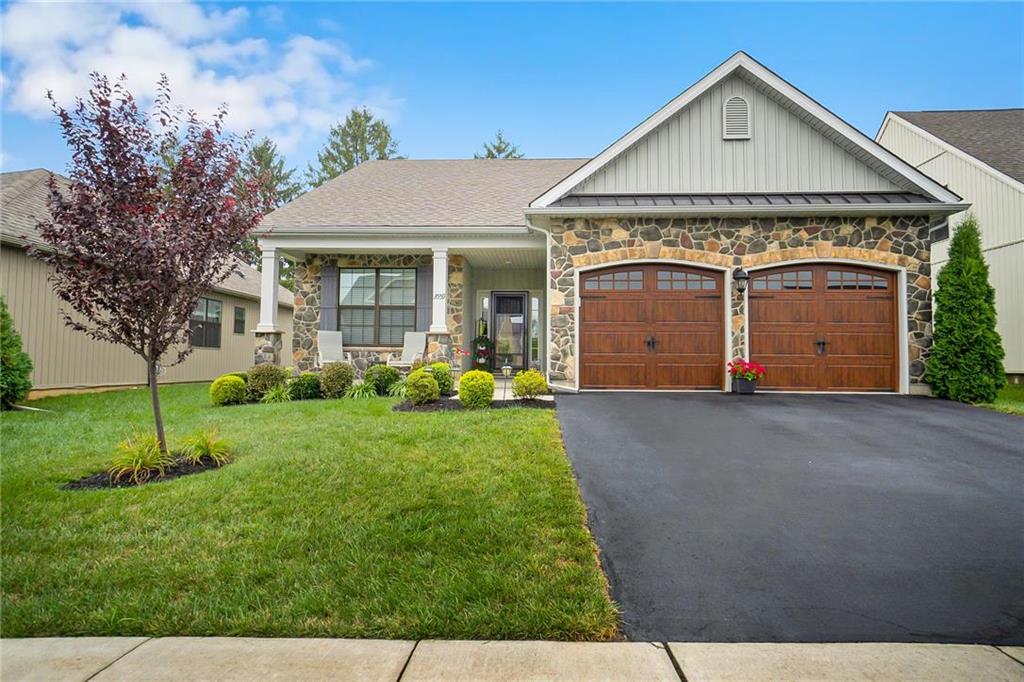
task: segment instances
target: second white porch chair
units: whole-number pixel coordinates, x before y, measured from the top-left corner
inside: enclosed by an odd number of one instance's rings
[[[318,333],[318,352],[317,363],[318,367],[323,367],[324,364],[336,362],[350,362],[351,354],[345,351],[343,345],[343,333],[340,331],[334,331],[320,330]]]
[[[391,357],[387,360],[387,364],[393,367],[405,370],[410,369],[414,362],[422,358],[426,350],[426,332],[405,332],[403,339],[403,346],[400,358]]]

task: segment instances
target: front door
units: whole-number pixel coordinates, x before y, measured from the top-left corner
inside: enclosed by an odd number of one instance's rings
[[[669,264],[635,264],[581,274],[580,367],[582,388],[657,389],[722,389],[724,368],[724,276],[719,272]]]
[[[491,337],[495,347],[494,367],[495,371],[505,364],[515,369],[525,369],[527,365],[527,294],[523,292],[497,292],[492,294],[491,308],[492,312]]]

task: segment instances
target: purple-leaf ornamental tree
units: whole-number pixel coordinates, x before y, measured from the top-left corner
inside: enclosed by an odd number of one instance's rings
[[[113,84],[104,76],[93,74],[91,91],[68,111],[48,95],[73,158],[69,166],[70,188],[60,191],[54,177],[50,177],[49,218],[38,225],[48,248],[33,248],[32,255],[50,265],[53,291],[66,306],[62,311],[66,324],[95,338],[127,347],[145,360],[157,433],[162,449],[167,449],[157,387],[159,368],[180,363],[191,351],[189,320],[201,293],[229,277],[237,266],[233,250],[259,222],[266,205],[257,187],[236,196],[235,176],[249,138],[238,138],[223,131],[224,106],[209,123],[171,107],[167,78],[161,77],[152,113],[141,111],[122,78]]]

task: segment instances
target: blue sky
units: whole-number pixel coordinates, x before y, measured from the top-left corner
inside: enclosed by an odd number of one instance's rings
[[[352,4],[308,3],[107,5],[38,5],[4,2],[3,7],[1,164],[5,171],[40,166],[60,171],[68,157],[46,107],[45,90],[52,87],[63,101],[82,91],[88,71],[127,72],[131,85],[145,98],[161,70],[168,73],[178,99],[204,111],[227,99],[236,129],[252,128],[277,140],[291,165],[306,167],[331,125],[353,105],[366,104],[392,123],[402,154],[414,158],[469,158],[499,127],[530,156],[592,156],[740,48],[872,137],[886,110],[1024,107],[1024,3],[686,4]]]

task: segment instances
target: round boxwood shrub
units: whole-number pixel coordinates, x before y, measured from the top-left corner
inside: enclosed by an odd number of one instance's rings
[[[248,373],[244,371],[238,371],[234,372],[230,372],[226,375],[235,376],[243,380],[243,382],[248,382]]]
[[[535,399],[539,395],[546,394],[548,390],[546,379],[539,371],[531,369],[526,371],[521,371],[516,374],[512,382],[512,391],[514,396],[524,399]]]
[[[430,365],[433,376],[438,384],[441,395],[447,396],[452,394],[454,387],[454,380],[451,373],[451,368],[449,364],[445,362],[438,362]]]
[[[273,364],[261,364],[253,367],[248,371],[247,396],[250,401],[257,402],[261,401],[266,393],[272,388],[285,385],[288,379],[288,370]]]
[[[406,395],[410,402],[415,405],[420,405],[437,401],[440,395],[440,391],[437,381],[428,373],[421,369],[410,373],[406,382]]]
[[[216,406],[245,403],[246,399],[246,383],[240,378],[233,374],[227,374],[219,377],[211,383],[209,390],[209,395],[211,403]]]
[[[4,299],[0,296],[0,404],[5,409],[26,398],[31,388],[31,374],[33,366],[29,355],[23,351],[21,338],[15,328]]]
[[[299,376],[292,378],[288,385],[289,394],[292,400],[299,400],[318,399],[322,397],[320,382],[320,378],[316,373],[310,372],[303,372]]]
[[[373,386],[377,394],[383,396],[388,394],[391,387],[400,377],[399,371],[394,367],[384,364],[377,364],[367,368],[364,374],[364,382]]]
[[[491,373],[479,370],[471,370],[461,377],[459,385],[459,398],[464,407],[473,409],[487,407],[492,400],[495,388],[495,380]]]
[[[353,367],[348,363],[325,363],[320,373],[320,384],[322,396],[329,399],[343,398],[353,382],[355,374]]]

